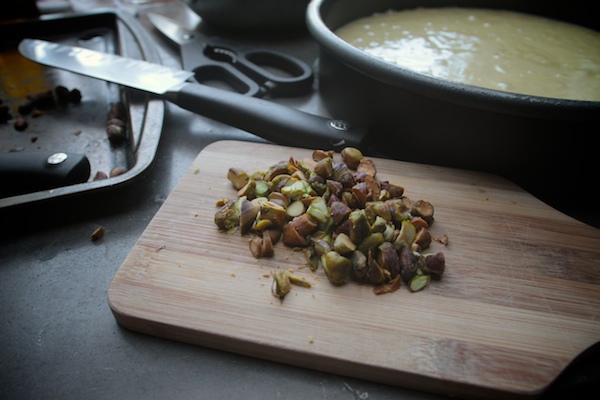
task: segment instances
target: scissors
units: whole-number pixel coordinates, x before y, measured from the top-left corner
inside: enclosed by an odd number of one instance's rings
[[[313,71],[308,65],[292,56],[271,50],[245,49],[239,49],[232,43],[223,39],[215,38],[205,41],[200,38],[197,32],[182,25],[172,19],[156,13],[148,13],[148,17],[153,25],[166,37],[179,46],[182,60],[183,68],[194,73],[194,80],[201,84],[209,84],[217,82],[226,88],[248,96],[257,97],[290,97],[303,95],[312,90],[313,78]]]

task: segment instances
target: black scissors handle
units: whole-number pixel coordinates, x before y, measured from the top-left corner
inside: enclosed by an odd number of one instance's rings
[[[223,82],[239,93],[255,97],[262,97],[266,95],[273,97],[290,97],[303,95],[311,91],[313,82],[313,71],[308,65],[294,57],[279,52],[268,50],[239,50],[225,42],[213,40],[203,45],[202,54],[197,55],[194,71],[196,80],[200,83],[215,81]]]

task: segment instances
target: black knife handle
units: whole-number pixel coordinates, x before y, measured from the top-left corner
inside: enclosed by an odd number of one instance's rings
[[[199,84],[190,83],[183,86],[176,91],[167,92],[164,97],[173,103],[185,109],[206,117],[249,132],[277,144],[298,147],[340,151],[343,147],[351,146],[364,150],[367,130],[351,126],[348,122],[321,117],[273,102]]]
[[[89,179],[91,167],[89,161],[85,155],[60,152],[24,151],[22,152],[12,152],[0,154],[0,197],[4,197],[44,190],[85,182]]]

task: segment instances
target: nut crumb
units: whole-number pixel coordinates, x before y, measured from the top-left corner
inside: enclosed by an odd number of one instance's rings
[[[104,230],[102,226],[99,226],[99,227],[95,229],[91,236],[91,240],[94,241],[98,240],[99,239],[103,236],[104,232]]]

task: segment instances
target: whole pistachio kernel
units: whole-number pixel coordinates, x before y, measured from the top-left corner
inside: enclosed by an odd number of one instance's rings
[[[351,169],[356,170],[363,156],[362,152],[356,148],[352,147],[345,147],[341,152],[342,159],[345,164]]]

